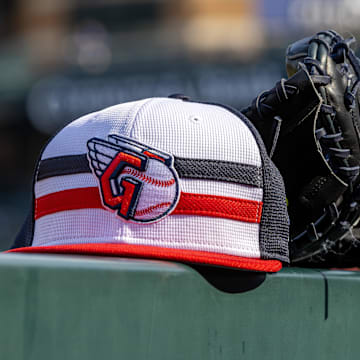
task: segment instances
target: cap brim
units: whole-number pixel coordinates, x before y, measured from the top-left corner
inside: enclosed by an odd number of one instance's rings
[[[32,247],[26,247],[18,248],[6,251],[6,253],[11,252],[42,253],[56,253],[79,254],[94,255],[117,256],[155,259],[176,261],[190,263],[202,264],[227,267],[253,271],[268,272],[276,272],[282,269],[282,263],[278,260],[270,260],[256,259],[224,254],[202,251],[166,248],[144,245],[121,244],[103,243],[87,243],[83,244],[76,244]]]

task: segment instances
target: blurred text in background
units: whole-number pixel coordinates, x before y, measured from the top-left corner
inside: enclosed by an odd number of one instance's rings
[[[30,207],[32,173],[38,153],[48,138],[60,128],[81,115],[118,103],[145,97],[164,96],[174,93],[184,93],[194,99],[227,103],[239,108],[246,105],[259,92],[273,86],[276,81],[285,76],[283,54],[288,43],[323,29],[332,28],[343,33],[359,34],[360,0],[181,0],[78,0],[1,0],[0,5],[0,192],[0,250],[8,248]]]

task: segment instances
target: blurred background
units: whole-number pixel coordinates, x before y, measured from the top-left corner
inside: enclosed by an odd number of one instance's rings
[[[289,43],[323,29],[332,28],[344,34],[360,35],[360,0],[159,0],[0,0],[0,231],[0,250],[8,248],[30,208],[32,173],[39,152],[51,135],[67,123],[84,114],[121,102],[155,96],[166,96],[173,93],[183,93],[194,99],[228,103],[238,108],[245,106],[261,91],[270,88],[285,74],[283,54]]]

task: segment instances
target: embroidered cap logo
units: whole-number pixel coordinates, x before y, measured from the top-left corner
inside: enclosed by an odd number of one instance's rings
[[[147,223],[158,221],[172,212],[176,206],[180,196],[178,176],[173,166],[174,160],[172,155],[158,150],[127,138],[114,135],[110,135],[107,141],[97,138],[93,138],[88,141],[88,158],[92,171],[98,178],[101,196],[104,207],[117,211],[117,215],[123,219],[134,222]]]

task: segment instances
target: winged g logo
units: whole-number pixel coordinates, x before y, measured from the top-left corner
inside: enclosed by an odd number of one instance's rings
[[[161,220],[173,211],[179,199],[180,193],[178,176],[174,167],[174,159],[172,155],[125,137],[110,134],[107,141],[99,138],[93,138],[88,141],[88,158],[91,169],[98,179],[100,193],[104,207],[114,211],[121,218],[132,222],[149,223]]]

